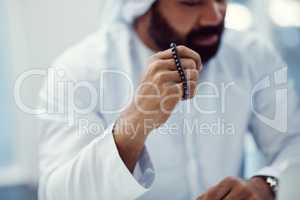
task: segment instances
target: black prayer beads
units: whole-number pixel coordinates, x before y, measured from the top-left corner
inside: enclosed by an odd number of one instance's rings
[[[183,100],[187,99],[189,95],[187,79],[185,73],[181,64],[180,58],[177,52],[177,45],[175,43],[171,43],[170,46],[172,51],[172,55],[175,61],[176,67],[179,74],[182,82],[183,84]]]

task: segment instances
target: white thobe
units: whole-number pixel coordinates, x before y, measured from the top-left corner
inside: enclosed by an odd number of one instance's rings
[[[130,101],[150,57],[154,53],[144,45],[133,30],[121,24],[116,24],[107,32],[100,31],[91,35],[80,43],[67,50],[52,66],[56,71],[55,76],[50,72],[46,83],[41,92],[41,105],[48,106],[48,112],[41,115],[42,124],[40,134],[40,168],[39,199],[44,200],[92,200],[107,199],[111,200],[126,199],[193,199],[227,176],[241,176],[245,135],[249,133],[253,135],[256,143],[267,159],[266,167],[252,175],[267,175],[278,176],[282,165],[287,161],[299,158],[300,152],[300,138],[299,109],[296,95],[292,87],[286,83],[286,66],[272,46],[253,34],[226,30],[219,52],[204,68],[200,75],[196,97],[190,100],[179,102],[169,119],[161,128],[152,131],[146,142],[145,148],[139,159],[133,174],[129,172],[119,155],[112,134],[112,126],[122,110]],[[284,100],[288,90],[288,102]],[[288,112],[285,112],[285,105],[288,105]],[[255,88],[262,89],[256,93]]]

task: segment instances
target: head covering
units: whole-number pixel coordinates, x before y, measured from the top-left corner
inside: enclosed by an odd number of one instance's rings
[[[119,22],[123,22],[128,24],[132,24],[136,18],[144,14],[149,10],[151,6],[156,0],[102,0],[103,2],[103,6],[101,9],[102,14],[101,15],[101,25],[102,27],[106,27],[112,24],[113,23]]]

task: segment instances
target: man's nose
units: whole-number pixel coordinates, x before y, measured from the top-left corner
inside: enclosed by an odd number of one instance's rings
[[[204,8],[200,14],[199,12],[199,18],[198,22],[199,26],[216,26],[220,24],[222,22],[224,15],[222,12],[222,10],[219,5],[215,2],[213,1],[209,1],[207,4],[205,10]]]

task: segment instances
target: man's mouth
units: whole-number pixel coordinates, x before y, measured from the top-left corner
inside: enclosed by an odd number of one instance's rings
[[[216,44],[216,42],[217,42],[219,38],[218,34],[213,34],[211,35],[203,36],[199,36],[193,40],[196,43],[194,44],[205,46],[210,46]]]

